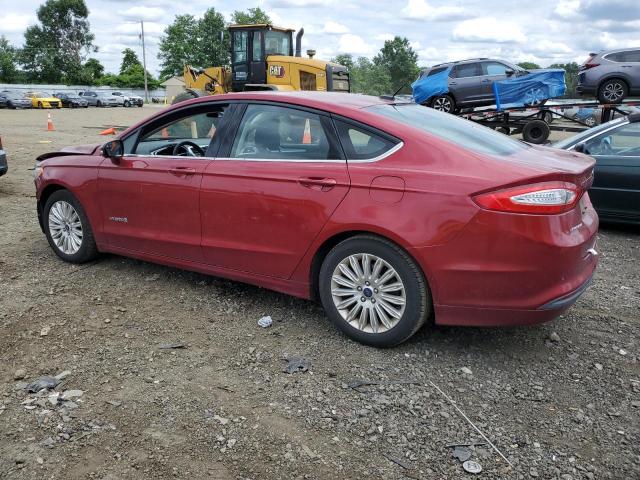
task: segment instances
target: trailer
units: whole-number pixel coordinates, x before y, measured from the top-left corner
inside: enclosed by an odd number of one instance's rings
[[[618,114],[623,116],[629,114],[620,109],[624,107],[640,107],[640,101],[630,100],[617,104],[602,104],[595,102],[580,102],[551,105],[544,103],[534,107],[530,106],[500,109],[494,108],[480,108],[463,110],[454,114],[456,115],[488,127],[508,135],[521,134],[524,141],[535,144],[542,144],[547,141],[551,131],[579,132],[592,127],[594,123],[588,120],[566,115],[565,110],[572,108],[587,108],[600,109],[600,124],[611,120]]]

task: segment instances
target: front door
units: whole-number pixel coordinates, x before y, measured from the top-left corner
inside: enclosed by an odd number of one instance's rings
[[[505,80],[507,77],[506,71],[513,69],[502,63],[494,61],[485,61],[481,63],[482,75],[481,83],[482,85],[482,98],[487,101],[495,101],[495,95],[493,89],[493,83],[497,81]]]
[[[266,64],[264,52],[264,32],[260,30],[256,30],[251,33],[251,57],[250,70],[249,83],[254,84],[266,84]]]
[[[230,139],[228,147],[204,171],[201,193],[202,243],[205,262],[216,266],[280,278],[289,278],[311,244],[347,193],[350,183],[347,166],[338,144],[333,124],[328,116],[310,111],[268,104],[248,104],[234,138]]]
[[[191,261],[202,261],[199,198],[203,172],[212,159],[206,155],[220,115],[219,107],[199,106],[174,114],[170,117],[142,128],[135,138],[125,139],[125,148],[127,152],[118,163],[106,158],[99,170],[98,198],[104,219],[104,232],[110,245],[118,248]]]
[[[590,197],[596,209],[607,216],[627,219],[640,220],[640,122],[627,124],[609,132],[604,133],[586,142],[584,151],[595,158],[596,164],[593,185],[589,192]]]

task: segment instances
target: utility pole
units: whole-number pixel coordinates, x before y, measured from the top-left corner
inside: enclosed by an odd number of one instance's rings
[[[141,31],[142,49],[143,59],[144,79],[145,99],[145,103],[148,103],[148,85],[147,78],[146,55],[145,46],[144,27],[144,23],[145,22],[141,21]]]

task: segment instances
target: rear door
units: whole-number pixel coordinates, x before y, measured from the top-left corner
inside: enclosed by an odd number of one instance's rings
[[[633,50],[631,51],[623,52],[622,57],[621,70],[629,77],[631,94],[636,94],[640,93],[640,50]]]
[[[480,65],[477,61],[472,63],[458,64],[453,67],[450,74],[449,87],[455,98],[457,104],[473,103],[481,99],[483,94],[483,88],[481,82],[481,74]]]
[[[195,262],[202,262],[200,215],[200,188],[203,173],[212,159],[209,147],[217,126],[227,106],[207,104],[183,109],[167,117],[156,120],[141,128],[138,134],[125,140],[125,155],[118,163],[106,158],[99,170],[98,197],[103,216],[104,232],[110,245],[117,248]]]
[[[238,117],[239,125],[235,132],[223,133],[228,142],[220,147],[219,155],[204,171],[201,191],[202,243],[205,262],[214,266],[280,278],[289,278],[314,239],[319,233],[349,190],[350,182],[346,164],[330,117],[322,112],[270,103],[241,103],[243,111]]]
[[[606,216],[640,220],[640,122],[625,124],[612,131],[606,132],[585,142],[585,150],[596,159],[594,182],[589,194],[596,209]]]

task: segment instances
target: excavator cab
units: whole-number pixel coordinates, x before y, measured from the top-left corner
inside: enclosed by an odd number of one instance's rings
[[[232,77],[231,82],[233,91],[242,91],[248,89],[252,86],[267,85],[267,56],[272,55],[287,56],[291,57],[294,53],[293,38],[293,29],[278,28],[267,24],[258,24],[256,25],[232,25],[228,27],[231,39],[231,63]]]

